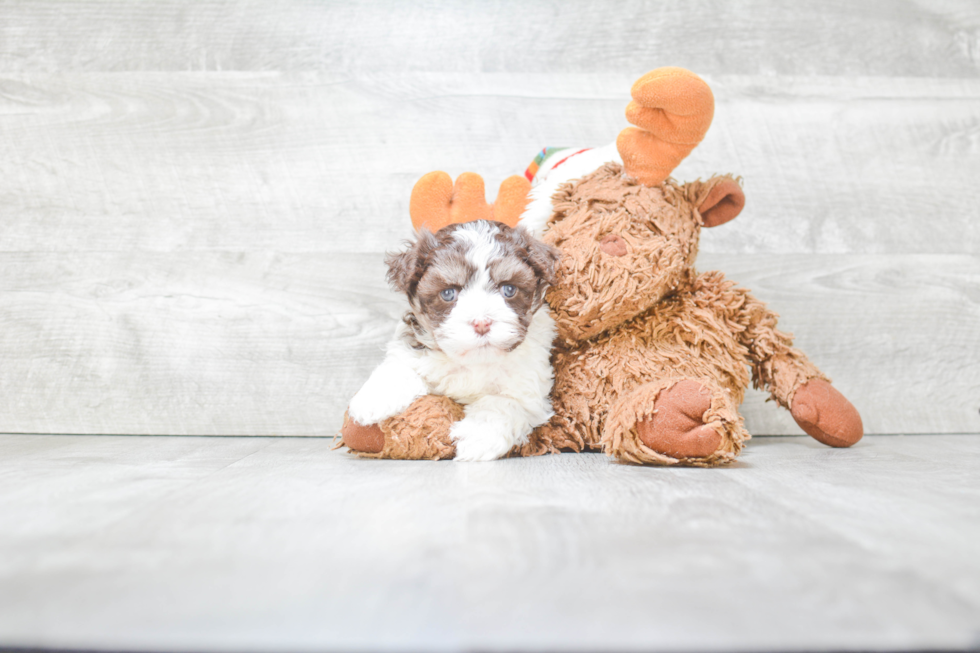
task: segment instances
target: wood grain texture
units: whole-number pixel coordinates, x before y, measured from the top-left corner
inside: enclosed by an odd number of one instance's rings
[[[384,251],[409,233],[407,204],[413,182],[430,170],[479,171],[493,190],[505,176],[522,172],[540,146],[562,144],[598,145],[612,141],[624,123],[631,75],[376,75],[351,78],[265,74],[131,74],[15,75],[0,78],[0,128],[8,155],[0,160],[4,219],[0,225],[0,251],[172,250]],[[973,253],[980,251],[980,187],[973,181],[980,166],[980,80],[838,79],[728,77],[712,80],[720,103],[715,124],[704,142],[674,174],[681,181],[730,171],[743,177],[749,202],[743,216],[732,227],[705,235],[706,252]]]
[[[383,356],[383,349],[403,309],[403,300],[385,288],[382,258],[376,254],[140,253],[4,254],[0,262],[0,431],[38,433],[169,433],[181,435],[330,435],[338,431],[346,403]],[[967,256],[702,255],[700,269],[720,268],[782,314],[781,325],[861,410],[868,433],[979,432],[980,423],[980,258]],[[743,409],[749,431],[758,434],[801,433],[788,414],[753,392]]]
[[[974,2],[909,0],[862,2],[811,0],[787,3],[746,0],[735,2],[658,2],[651,0],[599,3],[582,0],[492,0],[476,3],[459,0],[438,3],[302,1],[269,3],[258,0],[156,0],[152,2],[51,0],[41,3],[7,0],[0,5],[0,71],[189,71],[256,70],[349,72],[529,72],[562,73],[624,71],[636,76],[657,65],[679,65],[707,73],[867,75],[931,77],[980,77],[980,10]]]
[[[401,313],[400,304],[384,285],[382,263],[377,256],[354,255],[202,254],[139,254],[11,255],[1,256],[7,276],[1,300],[3,373],[0,378],[4,432],[157,433],[212,435],[245,434],[326,435],[337,431],[347,401],[379,359]]]
[[[490,188],[523,169],[540,146],[607,144],[625,124],[623,111],[633,79],[655,65],[685,65],[706,76],[717,97],[716,120],[704,143],[675,172],[682,181],[729,171],[742,176],[749,204],[737,222],[703,234],[701,268],[719,267],[772,303],[805,350],[861,408],[869,432],[977,432],[980,382],[977,258],[980,245],[980,10],[974,2],[624,3],[615,6],[584,2],[388,3],[213,1],[60,1],[0,3],[0,431],[210,434],[330,434],[337,428],[344,405],[377,361],[400,305],[383,287],[381,255],[409,234],[408,200],[413,182],[430,170],[480,171]],[[798,433],[788,415],[750,393],[744,411],[754,433]]]
[[[114,650],[277,651],[369,650],[484,651],[523,650],[785,651],[790,650],[966,650],[980,634],[980,480],[980,436],[869,437],[850,450],[833,450],[799,437],[752,441],[737,465],[723,469],[655,469],[615,464],[599,454],[573,454],[475,464],[359,460],[331,449],[330,439],[0,436],[0,646]]]

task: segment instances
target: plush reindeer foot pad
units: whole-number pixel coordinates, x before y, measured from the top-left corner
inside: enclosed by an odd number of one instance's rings
[[[722,443],[722,435],[715,429],[703,423],[703,415],[711,407],[711,394],[704,386],[694,380],[684,380],[660,392],[655,402],[655,413],[648,419],[636,423],[637,435],[646,446],[662,454],[677,458],[704,458],[718,450]]]
[[[353,451],[364,453],[377,454],[383,450],[385,442],[384,435],[380,427],[376,424],[365,426],[357,423],[350,419],[345,417],[341,432],[344,445]]]
[[[798,425],[808,434],[822,443],[834,447],[848,447],[859,441],[863,435],[863,424],[859,413],[849,401],[827,381],[820,379],[812,379],[796,390],[792,400],[791,413]]]

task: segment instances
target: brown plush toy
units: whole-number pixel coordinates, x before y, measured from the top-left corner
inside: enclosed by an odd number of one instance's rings
[[[548,299],[560,334],[553,350],[555,416],[510,455],[534,455],[562,451],[602,450],[620,460],[636,463],[710,466],[733,461],[749,437],[738,409],[750,380],[790,412],[803,430],[824,444],[836,447],[852,446],[864,432],[858,412],[777,326],[777,314],[718,272],[697,273],[694,268],[701,228],[718,226],[738,216],[745,202],[739,183],[729,175],[679,185],[668,174],[701,141],[712,119],[714,104],[710,89],[700,78],[683,69],[665,68],[648,73],[634,85],[626,118],[636,126],[622,131],[614,149],[543,151],[528,173],[536,182],[521,223],[563,252]],[[345,419],[342,433],[345,445],[364,456],[410,459],[452,458],[454,450],[448,427],[463,416],[462,407],[445,397],[424,396],[402,414],[375,425],[359,425]]]

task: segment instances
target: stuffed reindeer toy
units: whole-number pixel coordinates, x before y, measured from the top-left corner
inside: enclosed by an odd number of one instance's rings
[[[792,336],[777,329],[777,313],[719,272],[698,273],[694,267],[701,229],[717,227],[737,217],[746,202],[739,182],[729,174],[681,184],[668,175],[703,138],[713,118],[714,98],[708,85],[694,74],[679,68],[661,68],[644,75],[634,85],[626,116],[633,126],[622,131],[614,145],[593,149],[545,149],[526,172],[534,186],[522,200],[517,182],[509,181],[508,206],[522,206],[519,225],[561,252],[546,297],[557,331],[551,355],[555,383],[550,397],[554,415],[511,449],[508,455],[536,455],[566,451],[602,451],[621,461],[639,464],[713,466],[733,461],[749,438],[738,410],[750,381],[789,411],[804,431],[829,447],[849,447],[862,438],[863,428],[859,413],[802,352],[792,346]],[[346,447],[363,456],[409,459],[448,459],[456,454],[452,425],[465,417],[465,406],[442,395],[426,394],[416,398],[404,410],[377,423],[361,424],[347,417],[341,431]],[[413,194],[413,211],[424,211],[415,198],[437,194],[445,205],[472,194],[473,188],[446,193],[446,176],[423,177]]]

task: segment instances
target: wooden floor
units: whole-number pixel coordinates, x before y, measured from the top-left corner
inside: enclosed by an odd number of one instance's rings
[[[832,450],[804,437],[759,438],[734,466],[715,470],[644,468],[613,463],[601,454],[572,454],[480,464],[357,460],[331,448],[331,439],[67,436],[0,436],[0,645],[140,650],[247,651],[404,650],[641,650],[678,651],[963,649],[980,645],[980,436],[870,436],[850,450]]]

